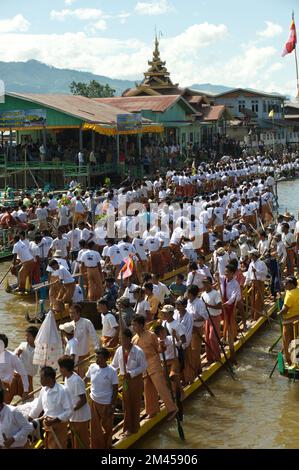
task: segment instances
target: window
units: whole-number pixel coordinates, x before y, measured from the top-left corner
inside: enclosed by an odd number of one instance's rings
[[[263,112],[266,113],[267,111],[267,103],[264,99],[263,104]]]
[[[259,104],[258,100],[252,100],[251,103],[252,107],[252,111],[256,113],[258,113],[259,108]]]
[[[282,131],[281,134],[281,138],[284,139],[284,131]]]
[[[246,104],[245,100],[239,100],[238,103],[238,107],[240,113],[246,106]]]

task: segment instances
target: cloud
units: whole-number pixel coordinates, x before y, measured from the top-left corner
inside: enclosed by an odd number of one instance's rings
[[[177,36],[160,38],[161,59],[165,61],[174,83],[178,83],[182,86],[189,86],[194,83],[219,83],[234,87],[251,87],[271,91],[276,90],[287,94],[293,85],[283,81],[282,73],[290,77],[293,69],[293,63],[286,61],[279,62],[279,52],[273,47],[260,47],[256,44],[249,43],[238,45],[233,49],[230,56],[222,52],[227,50],[226,38],[231,41],[227,27],[221,24],[202,23],[192,25]],[[68,68],[87,71],[113,78],[118,78],[135,80],[142,79],[143,73],[148,67],[147,61],[152,57],[153,43],[146,43],[133,37],[125,39],[118,39],[111,37],[92,36],[86,32],[55,34],[0,34],[0,60],[7,61],[25,61],[33,58],[40,61],[59,68]],[[91,25],[89,21],[87,28]]]
[[[71,5],[77,1],[75,0],[64,0],[64,3],[67,5]]]
[[[0,33],[22,32],[27,32],[30,26],[30,22],[21,14],[16,14],[13,18],[9,19],[4,19],[0,20]]]
[[[99,19],[99,20],[89,25],[92,31],[103,31],[107,29],[107,24],[105,20],[103,19]]]
[[[166,0],[156,0],[158,1],[146,2],[138,2],[135,7],[135,12],[142,15],[150,15],[148,16],[159,15],[164,14],[175,10],[172,4]]]
[[[57,10],[52,10],[50,13],[50,18],[53,20],[63,21],[67,18],[69,17],[73,17],[77,19],[85,21],[88,20],[95,20],[99,19],[103,16],[103,12],[99,9],[91,8],[78,8],[73,10],[69,9]]]
[[[266,25],[267,25],[266,29],[257,33],[258,36],[264,38],[272,38],[279,35],[283,32],[283,28],[278,24],[276,24],[270,21],[266,21]]]

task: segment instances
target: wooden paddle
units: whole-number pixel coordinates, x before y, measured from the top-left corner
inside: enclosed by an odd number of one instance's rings
[[[10,272],[11,270],[11,265],[8,270],[5,274],[0,281],[0,285],[1,285],[7,276]]]
[[[173,402],[176,403],[176,401],[173,392],[171,381],[169,376],[169,372],[164,351],[162,349],[162,354],[167,383]],[[184,441],[185,441],[185,436],[183,428],[181,423],[179,419],[178,413],[177,412],[176,416],[178,433],[181,440]]]

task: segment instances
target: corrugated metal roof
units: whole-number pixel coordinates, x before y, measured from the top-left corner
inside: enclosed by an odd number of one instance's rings
[[[123,114],[123,108],[119,108],[110,104],[80,96],[74,95],[63,95],[16,93],[7,93],[7,95],[37,103],[76,117],[87,122],[104,124],[109,125],[116,125],[117,114]],[[146,119],[143,121],[149,123],[150,121]]]
[[[225,106],[223,105],[215,105],[217,106],[203,107],[204,119],[206,121],[216,121],[220,119],[222,115],[225,110]]]
[[[157,96],[144,96],[126,97],[104,98],[95,98],[94,100],[99,103],[113,105],[122,109],[129,112],[139,112],[143,111],[148,110],[156,112],[164,112],[178,101],[181,99],[188,105],[184,99],[179,95],[161,95]]]

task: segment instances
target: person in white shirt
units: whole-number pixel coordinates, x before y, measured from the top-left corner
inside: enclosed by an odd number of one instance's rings
[[[106,347],[112,348],[118,345],[118,338],[119,326],[114,315],[108,310],[109,302],[104,298],[97,301],[97,311],[101,314],[102,326],[102,336],[101,338],[102,344]]]
[[[65,388],[69,393],[73,407],[73,412],[69,420],[70,422],[70,428],[72,435],[72,449],[90,449],[90,444],[89,427],[91,416],[90,406],[87,401],[85,384],[81,377],[74,372],[74,361],[72,357],[65,355],[58,360],[60,372],[64,378],[64,384]]]
[[[193,321],[192,346],[192,368],[194,369],[196,376],[201,372],[201,350],[203,330],[204,325],[205,321],[208,317],[203,301],[198,297],[199,292],[199,288],[194,285],[190,285],[187,290],[187,295],[188,301],[187,308],[187,312],[193,315]]]
[[[21,361],[27,374],[29,386],[28,391],[29,393],[33,391],[33,377],[37,374],[38,370],[38,365],[33,364],[33,360],[35,349],[35,339],[38,332],[38,328],[34,326],[30,326],[25,330],[26,337],[26,341],[20,343],[20,345],[15,349],[14,353]],[[23,385],[20,374],[15,373],[11,387],[13,395],[22,397],[24,393]]]
[[[264,299],[265,281],[267,277],[268,273],[268,269],[264,261],[259,259],[259,252],[256,250],[252,250],[249,252],[251,261],[246,275],[246,284],[251,284],[253,289],[252,303],[251,307],[253,315],[253,319],[257,320],[263,315],[264,305]]]
[[[201,297],[205,304],[207,310],[212,318],[212,322],[210,317],[206,320],[205,327],[206,354],[209,365],[210,364],[221,359],[221,355],[219,343],[219,338],[221,337],[220,326],[222,310],[222,302],[220,292],[212,288],[212,278],[206,278],[203,280],[204,290]]]
[[[40,231],[47,230],[48,228],[48,224],[47,220],[48,216],[48,211],[46,207],[46,203],[45,202],[41,202],[35,212],[37,220],[38,220],[38,228]]]
[[[60,282],[61,287],[58,294],[57,299],[59,305],[60,302],[60,306],[59,310],[62,310],[64,304],[71,304],[75,289],[76,284],[75,280],[67,269],[63,266],[58,264],[58,262],[53,258],[49,263],[49,267],[53,269],[54,272],[58,272],[58,282]]]
[[[191,285],[196,285],[199,289],[200,291],[203,290],[203,285],[202,280],[206,277],[203,273],[198,271],[198,266],[196,262],[192,262],[189,266],[189,271],[186,284],[188,288]]]
[[[40,380],[42,387],[37,400],[30,412],[29,418],[34,419],[38,418],[43,411],[43,422],[46,435],[45,440],[46,449],[55,449],[59,448],[63,449],[67,449],[67,424],[73,412],[73,407],[71,397],[69,393],[64,386],[56,382],[56,371],[51,367],[45,366],[41,368],[40,375]]]
[[[78,340],[78,359],[79,363],[80,363],[90,356],[90,343],[93,343],[95,349],[99,348],[99,340],[95,329],[92,323],[89,319],[81,317],[82,310],[81,305],[75,304],[70,307],[70,317],[75,328],[75,333],[74,337]],[[78,374],[83,378],[87,369],[87,365],[86,360],[84,364],[79,365],[78,370]]]
[[[89,301],[97,301],[103,294],[103,277],[102,273],[101,262],[102,258],[98,251],[95,250],[95,242],[91,241],[87,243],[87,248],[88,248],[81,258],[81,270],[82,274],[86,274],[87,281],[88,291],[87,297]]]
[[[145,292],[144,288],[138,287],[134,290],[135,306],[135,311],[136,315],[140,315],[144,317],[146,321],[150,321],[151,315],[149,302],[145,299]]]
[[[23,415],[16,407],[5,404],[4,400],[4,396],[5,392],[0,385],[0,450],[5,449],[19,449],[26,448],[28,443],[28,436],[33,430],[33,426]]]
[[[70,248],[70,243],[68,238],[65,234],[64,236],[63,230],[59,228],[57,236],[53,241],[51,245],[50,255],[52,255],[55,251],[60,250],[62,253],[62,258],[67,259],[68,257],[69,252]]]
[[[128,280],[127,286],[124,291],[123,296],[124,297],[128,299],[129,299],[131,307],[132,305],[133,307],[136,303],[136,300],[134,294],[135,291],[138,287],[138,285],[133,283],[131,280],[131,277],[127,278],[127,282]]]
[[[192,383],[196,377],[196,372],[193,366],[192,346],[191,344],[192,340],[193,326],[193,315],[187,312],[187,299],[183,297],[180,297],[176,300],[175,305],[176,309],[174,313],[173,318],[181,324],[184,328],[184,333],[186,341],[182,345],[184,361],[184,366],[182,372],[182,377],[184,385]]]
[[[90,382],[91,386],[91,449],[110,449],[112,446],[113,420],[114,409],[118,394],[118,380],[117,371],[111,365],[107,365],[107,361],[111,355],[106,348],[96,349],[96,363],[90,365],[84,380],[86,384]]]
[[[287,275],[290,276],[294,275],[294,271],[296,263],[295,249],[296,245],[296,240],[293,234],[290,230],[290,227],[288,223],[283,223],[282,226],[282,242],[284,243],[287,253],[287,258],[286,262],[287,268]]]
[[[21,360],[14,354],[7,349],[8,345],[8,337],[4,334],[0,334],[0,381],[5,392],[4,399],[5,403],[9,404],[14,397],[14,391],[12,388],[15,371],[20,375],[22,383],[23,389],[23,393],[22,397],[24,401],[27,397],[29,389],[29,385],[28,376],[26,371]]]
[[[287,257],[287,253],[285,245],[282,241],[282,239],[281,234],[276,234],[274,237],[274,239],[276,243],[276,248],[274,254],[275,255],[276,255],[278,259],[278,263],[282,266],[281,267],[282,272],[286,264]]]
[[[166,297],[168,297],[172,294],[171,293],[169,289],[164,283],[160,282],[160,275],[158,274],[153,274],[152,276],[152,280],[154,289],[153,291],[155,296],[157,296],[161,304],[163,305]],[[156,292],[155,290],[155,285],[157,288]]]
[[[74,203],[74,223],[76,224],[82,221],[84,222],[85,214],[86,212],[86,208],[82,201],[80,196],[76,196]]]
[[[68,226],[70,217],[70,211],[68,206],[62,203],[61,203],[58,210],[59,218],[58,216],[59,226],[64,228],[64,227]]]
[[[125,436],[137,433],[140,427],[140,413],[143,391],[143,374],[147,368],[147,364],[144,352],[140,347],[132,344],[132,337],[133,335],[130,329],[124,329],[122,333],[122,344],[116,351],[111,366],[120,371],[122,377],[126,384],[126,387],[123,387],[123,392],[122,397],[123,401],[124,415],[123,431]],[[123,359],[125,356],[125,365]]]
[[[78,340],[74,336],[75,329],[73,323],[71,322],[66,322],[68,323],[60,324],[58,329],[62,332],[63,336],[63,342],[65,347],[64,352],[65,355],[69,356],[73,360],[75,365],[77,365],[78,361]]]
[[[75,304],[80,303],[84,301],[84,296],[82,287],[78,284],[76,284],[72,300],[72,303]]]
[[[32,279],[32,275],[34,267],[34,258],[31,253],[28,245],[21,240],[17,234],[14,238],[14,243],[12,252],[13,256],[13,267],[17,268],[21,266],[18,272],[18,290],[24,293],[29,281],[29,285],[31,285]]]

